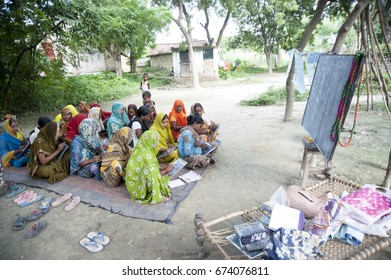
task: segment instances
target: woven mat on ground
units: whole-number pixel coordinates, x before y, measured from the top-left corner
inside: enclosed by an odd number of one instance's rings
[[[9,167],[4,169],[4,179],[9,181],[11,180],[17,183],[22,183],[32,187],[45,189],[56,193],[60,195],[71,193],[75,196],[80,196],[82,202],[125,216],[141,219],[164,222],[172,225],[171,218],[175,213],[180,204],[188,195],[196,185],[197,181],[185,184],[184,186],[178,187],[171,190],[171,200],[154,205],[145,205],[132,201],[123,181],[118,188],[108,188],[103,181],[97,182],[92,178],[83,178],[79,176],[68,176],[62,181],[50,185],[46,179],[33,179],[29,176],[30,168],[19,168]],[[184,168],[171,179],[174,179],[190,170]],[[200,168],[195,171],[201,174],[206,168]]]

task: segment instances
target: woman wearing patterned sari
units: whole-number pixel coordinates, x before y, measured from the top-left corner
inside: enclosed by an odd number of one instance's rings
[[[100,131],[105,129],[103,124],[102,117],[102,112],[100,107],[95,107],[91,108],[89,113],[88,114],[88,118],[96,119],[98,122],[100,126]]]
[[[136,146],[133,150],[132,154],[129,159],[126,166],[125,181],[126,186],[131,198],[141,204],[156,204],[165,200],[171,196],[168,184],[170,177],[166,176],[165,177],[166,171],[159,171],[159,164],[155,155],[155,150],[159,142],[159,133],[155,131],[147,130],[138,141]]]
[[[123,127],[128,125],[129,123],[129,118],[128,118],[125,105],[121,102],[115,102],[112,106],[112,113],[109,119],[108,118],[107,127],[108,135],[109,139],[111,139],[115,132]]]
[[[167,115],[163,113],[158,113],[150,129],[158,132],[160,136],[158,145],[155,150],[156,154],[173,151],[167,155],[163,157],[158,158],[158,162],[169,164],[173,162],[179,158],[179,154],[176,148],[176,144],[172,135]]]
[[[100,152],[101,154],[100,144],[98,138],[98,133],[100,128],[99,124],[95,119],[91,119],[87,118],[82,121],[79,126],[79,135],[74,138],[71,144],[70,167],[70,174],[78,174],[79,176],[89,178],[94,177],[96,181],[101,181],[100,170],[100,165],[99,163],[101,159]]]
[[[130,144],[132,140],[132,130],[128,127],[123,127],[114,134],[105,153],[102,156],[102,163],[100,168],[102,179],[104,180],[108,187],[117,187],[120,183],[124,176],[124,171],[128,160],[130,156],[131,152]]]
[[[173,105],[172,110],[169,115],[169,120],[171,128],[172,135],[173,135],[175,142],[177,142],[179,134],[180,134],[180,130],[187,125],[187,119],[186,110],[184,104],[182,100],[176,100]]]
[[[17,167],[22,167],[26,166],[30,159],[28,154],[29,150],[25,149],[28,144],[22,132],[19,128],[17,121],[10,116],[12,115],[7,115],[4,124],[4,130],[0,137],[0,155],[3,166],[6,167],[12,166]]]
[[[202,118],[198,115],[188,115],[188,126],[182,129],[180,135],[178,139],[178,150],[181,158],[184,158],[188,163],[186,167],[193,169],[207,165],[216,162],[210,157],[214,154],[212,151],[210,155],[205,155],[211,150],[213,146],[209,144],[202,141],[201,140],[198,132],[201,128],[203,122]]]
[[[56,156],[63,150],[65,143],[58,144],[57,146],[58,134],[57,122],[50,122],[41,129],[31,148],[31,163],[30,161],[31,169],[30,176],[34,178],[48,178],[48,183],[54,183],[62,180],[69,175],[69,164],[70,158],[69,153],[69,149],[64,153],[60,160],[56,160]]]

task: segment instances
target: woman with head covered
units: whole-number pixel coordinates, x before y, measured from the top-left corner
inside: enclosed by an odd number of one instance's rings
[[[155,150],[159,142],[159,133],[155,131],[147,130],[138,141],[126,166],[125,181],[126,186],[131,198],[137,202],[144,204],[156,204],[166,200],[171,196],[168,184],[170,177],[166,176],[166,171],[159,171],[159,164],[156,158]]]

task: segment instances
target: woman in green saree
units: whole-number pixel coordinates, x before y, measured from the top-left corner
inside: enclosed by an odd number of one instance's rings
[[[65,151],[62,157],[58,160],[56,159],[57,155],[61,152],[66,144],[64,142],[60,144],[57,143],[59,132],[56,122],[50,122],[41,129],[37,137],[31,147],[30,156],[31,173],[29,174],[34,178],[48,178],[48,183],[54,183],[63,180],[69,174],[70,166],[70,162],[69,149]]]
[[[159,132],[148,130],[142,134],[141,138],[138,141],[127,163],[125,178],[125,183],[131,198],[137,202],[143,204],[156,204],[166,200],[171,196],[168,184],[170,177],[166,176],[166,171],[159,171],[159,164],[156,158],[155,150],[159,142]]]

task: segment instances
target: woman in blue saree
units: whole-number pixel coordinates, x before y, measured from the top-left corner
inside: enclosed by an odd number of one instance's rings
[[[0,137],[0,155],[3,166],[6,167],[12,166],[17,167],[22,167],[26,166],[30,159],[29,156],[29,148],[25,149],[29,144],[23,135],[16,120],[9,115],[7,115],[4,124],[4,130]]]

